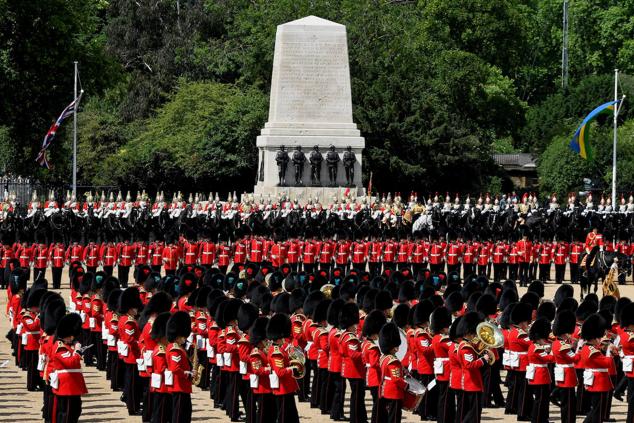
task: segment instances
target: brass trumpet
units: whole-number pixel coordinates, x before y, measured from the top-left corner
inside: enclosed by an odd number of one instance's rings
[[[504,339],[502,331],[498,327],[491,323],[487,322],[481,322],[476,329],[476,335],[471,341],[476,352],[481,355],[488,351],[488,355],[489,359],[487,361],[490,366],[496,361],[492,350],[501,347],[504,343]]]

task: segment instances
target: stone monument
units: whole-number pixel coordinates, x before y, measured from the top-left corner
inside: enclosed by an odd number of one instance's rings
[[[271,86],[269,118],[256,142],[259,152],[258,176],[255,191],[256,195],[275,195],[284,193],[298,199],[313,198],[329,199],[339,191],[343,191],[340,187],[353,186],[352,194],[360,196],[363,192],[361,181],[362,167],[362,153],[365,141],[353,120],[346,30],[345,26],[314,16],[310,16],[280,25],[277,29]],[[331,183],[327,166],[316,166],[313,161],[303,160],[301,164],[307,168],[301,172],[295,172],[300,178],[311,171],[311,185],[296,178],[287,178],[285,187],[280,186],[276,155],[282,145],[289,151],[318,151],[324,153],[324,161],[332,145],[339,156],[337,179]],[[355,158],[353,172],[344,171],[344,153],[349,146]],[[312,174],[317,169],[320,173],[319,178]],[[353,176],[353,181],[346,180],[346,175]],[[318,180],[321,186],[315,186]]]

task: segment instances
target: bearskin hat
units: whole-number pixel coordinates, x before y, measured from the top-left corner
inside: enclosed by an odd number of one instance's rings
[[[244,270],[245,270],[246,277],[248,280],[252,280],[257,274],[259,270],[259,266],[255,263],[250,262],[246,265]]]
[[[431,301],[435,310],[435,308],[444,306],[444,302],[443,297],[437,294],[428,298],[429,301]]]
[[[345,302],[352,301],[355,299],[356,294],[356,290],[357,288],[355,284],[350,282],[345,282],[347,283],[342,284],[339,289],[339,295]]]
[[[529,330],[529,338],[533,341],[535,341],[543,339],[547,339],[550,335],[551,330],[551,326],[550,321],[544,318],[538,318],[531,326]]]
[[[220,304],[228,298],[219,290],[212,290],[207,297],[207,310],[212,318],[215,319],[216,312]],[[220,295],[217,293],[220,292]]]
[[[192,292],[197,288],[197,278],[193,273],[187,272],[182,275],[179,282],[178,287],[178,296],[182,296]]]
[[[278,271],[274,272],[273,272],[268,280],[268,285],[271,291],[274,292],[281,290],[283,288],[283,284],[285,277],[285,276],[282,272]]]
[[[605,295],[607,296],[602,297],[599,303],[599,310],[607,310],[611,312],[612,313],[614,313],[617,300],[614,296],[609,295]]]
[[[449,284],[451,285],[448,285],[443,293],[443,298],[446,299],[453,293],[455,292],[459,292],[460,294],[461,289],[460,285],[453,284]]]
[[[556,336],[561,336],[566,334],[570,334],[574,333],[576,325],[576,320],[574,312],[570,310],[565,310],[558,312],[553,323],[552,328],[553,334]]]
[[[627,318],[627,315],[623,314],[625,313],[624,311],[627,306],[633,302],[627,297],[623,297],[618,300],[616,305],[615,308],[615,318],[618,322],[622,324],[624,318],[628,319]],[[633,310],[632,308],[628,308],[628,310]],[[624,327],[627,326],[626,324]]]
[[[269,292],[262,295],[260,301],[259,307],[262,315],[267,315],[271,314],[271,304],[274,297],[273,297],[272,293]]]
[[[191,332],[191,319],[188,313],[183,311],[177,311],[170,317],[167,323],[166,328],[166,333],[168,342],[175,342],[177,338],[182,337],[188,338]]]
[[[310,318],[312,317],[315,309],[319,303],[325,298],[324,294],[320,291],[313,291],[307,295],[304,301],[302,308],[305,315]]]
[[[502,284],[498,282],[494,282],[489,284],[486,289],[485,288],[484,294],[492,295],[496,300],[496,302],[498,301],[501,294],[503,290]]]
[[[461,321],[463,320],[463,316],[458,316],[452,323],[449,329],[449,337],[453,342],[457,342],[460,337],[461,339],[461,334],[459,337],[458,331],[458,327]]]
[[[269,321],[269,319],[265,317],[258,317],[254,322],[249,331],[249,338],[250,344],[255,346],[267,338],[267,328]]]
[[[396,324],[400,329],[405,329],[407,325],[409,320],[410,308],[407,304],[399,304],[394,308],[392,316],[392,322]]]
[[[71,336],[76,339],[81,335],[81,331],[82,321],[80,315],[76,313],[70,313],[63,316],[59,321],[56,330],[56,338],[61,339],[66,338]]]
[[[224,312],[230,300],[229,298],[223,298],[223,300],[217,305],[216,310],[214,316],[214,320],[219,327],[221,329],[225,329],[227,325],[227,323],[224,318]]]
[[[364,284],[360,284],[356,293],[356,299],[355,301],[359,306],[361,309],[365,295],[369,290],[370,289],[367,283],[362,283]]]
[[[45,303],[43,305],[40,315],[41,327],[44,332],[49,335],[54,335],[59,323],[66,313],[66,307],[62,297],[51,297],[51,299]]]
[[[526,303],[530,305],[532,309],[532,310],[536,310],[539,306],[540,300],[539,296],[534,292],[527,292],[521,297],[520,302],[522,303]]]
[[[151,339],[157,341],[162,338],[166,338],[167,328],[167,324],[171,316],[171,312],[162,312],[156,317],[152,325],[150,335]]]
[[[399,285],[394,282],[390,282],[385,286],[384,290],[389,292],[391,297],[393,301],[398,299],[398,297]]]
[[[42,289],[47,290],[48,288],[48,281],[45,277],[41,277],[36,280],[35,280],[31,286],[31,290]]]
[[[449,311],[453,314],[461,311],[464,305],[464,299],[460,292],[454,292],[448,296],[445,300],[446,306]]]
[[[361,308],[367,313],[375,309],[375,302],[377,294],[381,291],[375,288],[370,288],[365,294],[363,298],[363,300]]]
[[[509,279],[503,282],[502,285],[503,290],[511,289],[517,292],[517,286],[515,282],[515,281]]]
[[[634,325],[634,303],[630,302],[625,305],[621,307],[620,320],[620,327],[626,328],[631,325]]]
[[[220,273],[211,273],[213,274],[209,274],[208,282],[207,284],[211,286],[214,289],[223,289],[225,275],[224,275]]]
[[[597,308],[598,307],[599,301],[598,295],[594,293],[590,293],[585,296],[584,301],[591,301],[597,304]]]
[[[328,311],[330,307],[332,300],[328,299],[324,299],[319,302],[315,308],[312,316],[312,320],[316,323],[321,323],[319,322],[327,321],[328,315]]]
[[[569,284],[561,284],[557,289],[555,293],[553,301],[558,309],[565,298],[574,297],[574,287]]]
[[[339,328],[344,330],[350,327],[359,323],[359,309],[356,303],[345,303],[342,307],[339,313],[338,326]]]
[[[267,325],[266,330],[267,339],[268,338],[274,341],[277,340],[290,337],[291,335],[291,321],[287,314],[277,313],[271,317]]]
[[[36,289],[32,288],[29,292],[28,297],[26,301],[26,304],[27,308],[38,308],[40,305],[41,300],[44,295],[47,291],[47,290],[42,288]]]
[[[379,348],[383,354],[389,354],[394,348],[398,348],[401,344],[400,331],[396,324],[392,323],[387,323],[380,329],[379,334]]]
[[[451,314],[446,307],[438,307],[431,313],[430,320],[430,325],[431,331],[435,334],[440,333],[443,329],[448,328],[451,326],[452,319]]]
[[[605,324],[605,329],[609,331],[612,327],[613,319],[613,315],[609,310],[605,309],[601,310],[599,310],[598,315],[599,313],[604,320]]]
[[[275,313],[279,313],[290,314],[289,301],[290,303],[290,294],[286,292],[282,292],[272,298],[271,307],[271,311]]]
[[[367,338],[373,335],[378,335],[381,329],[387,322],[385,315],[381,311],[377,310],[373,310],[368,314],[364,320],[362,331],[362,335]]]
[[[555,317],[556,311],[555,304],[551,301],[544,301],[538,306],[536,318],[545,318],[548,322],[552,322]]]
[[[412,324],[417,327],[424,324],[429,322],[431,313],[434,311],[434,307],[433,303],[429,300],[424,300],[416,305],[414,308],[414,314],[412,320]]]
[[[479,313],[475,312],[469,312],[464,315],[459,324],[457,328],[457,336],[462,337],[471,334],[476,334],[478,324],[483,321],[482,317]]]
[[[601,315],[597,313],[595,313],[588,316],[584,321],[581,330],[581,338],[587,341],[604,337],[605,331],[606,323]]]
[[[334,327],[338,327],[339,321],[339,314],[344,304],[343,300],[339,299],[334,299],[330,304],[327,311],[327,323]]]
[[[511,325],[511,314],[513,310],[518,303],[514,302],[507,305],[505,309],[503,310],[499,320],[500,326],[503,329],[509,329]]]
[[[84,295],[90,292],[92,284],[93,284],[94,274],[90,272],[88,272],[83,275],[83,277],[80,282],[77,290],[79,294]]]
[[[544,286],[543,282],[538,280],[534,280],[529,284],[527,292],[534,292],[541,299],[544,295]]]
[[[497,311],[497,305],[496,298],[492,295],[488,294],[484,294],[478,298],[476,305],[475,310],[481,313],[485,316],[495,315]]]
[[[118,311],[119,309],[119,302],[121,295],[123,291],[119,288],[116,288],[112,290],[108,296],[107,301],[107,308],[111,311]]]
[[[474,292],[478,292],[481,291],[479,286],[477,282],[473,281],[469,281],[471,282],[467,282],[462,288],[461,291],[462,297],[468,299]]]
[[[233,298],[228,300],[226,305],[223,311],[223,319],[226,325],[233,321],[237,320],[238,312],[239,309],[243,303],[241,300]]]
[[[399,302],[402,303],[408,302],[416,298],[416,292],[414,284],[412,281],[404,281],[399,288],[398,299]]]
[[[477,292],[472,293],[468,299],[467,300],[467,304],[466,311],[468,312],[473,311],[477,311],[476,308],[476,304],[479,299],[482,295],[483,294],[479,291],[475,291]]]
[[[516,304],[511,313],[510,320],[511,318],[511,324],[517,325],[523,322],[530,322],[532,318],[532,314],[533,308],[531,304],[524,302],[520,302]]]
[[[259,311],[257,307],[250,303],[244,303],[240,305],[237,313],[238,327],[242,332],[247,332],[259,315]]]
[[[143,310],[143,314],[149,315],[154,314],[158,314],[170,311],[172,306],[173,300],[171,296],[167,292],[159,291],[152,296]]]
[[[386,310],[391,309],[393,305],[393,301],[390,292],[385,290],[380,290],[377,294],[375,298],[375,303],[374,308],[380,310]]]
[[[566,310],[570,310],[575,314],[578,308],[578,304],[577,300],[571,297],[567,297],[569,298],[564,298],[561,302],[560,306],[558,307],[558,311]]]
[[[302,308],[306,297],[305,290],[297,288],[290,292],[289,305],[289,310],[291,314],[298,310]]]
[[[576,311],[576,316],[577,320],[581,321],[585,321],[589,317],[598,311],[598,304],[591,300],[584,300],[579,306]]]
[[[150,266],[146,265],[141,265],[143,266],[138,267],[134,273],[135,282],[138,284],[143,284],[150,276],[152,272],[152,270]]]
[[[500,297],[498,307],[501,310],[505,310],[508,305],[519,301],[519,297],[518,296],[517,291],[516,291],[512,289],[504,289]]]
[[[135,287],[129,287],[124,290],[121,294],[119,301],[119,305],[118,309],[120,314],[128,314],[129,310],[135,308],[140,311],[143,307],[143,305],[139,293],[138,289]]]

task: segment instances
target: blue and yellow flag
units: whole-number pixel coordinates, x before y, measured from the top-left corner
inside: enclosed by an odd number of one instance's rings
[[[589,159],[592,157],[587,132],[588,130],[587,125],[597,116],[602,113],[608,112],[612,112],[620,100],[616,101],[610,101],[599,106],[587,115],[576,131],[570,143],[570,148],[582,157],[584,159]]]

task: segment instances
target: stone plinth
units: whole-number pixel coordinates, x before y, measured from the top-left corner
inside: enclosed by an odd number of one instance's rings
[[[271,88],[269,118],[256,142],[259,152],[258,181],[254,193],[269,193],[278,183],[278,172],[275,156],[278,149],[284,144],[290,157],[297,146],[301,146],[307,158],[315,145],[319,146],[324,158],[321,171],[321,186],[329,185],[328,170],[324,157],[330,145],[334,145],[341,159],[347,146],[351,146],[356,158],[354,183],[360,192],[362,167],[362,153],[365,143],[352,119],[352,107],[346,31],[345,26],[313,16],[310,16],[278,26],[277,30]],[[343,186],[346,182],[342,160],[339,164],[336,185]],[[303,180],[306,188],[310,188],[310,166],[307,159]],[[294,168],[290,162],[285,179],[289,185],[294,184]]]

